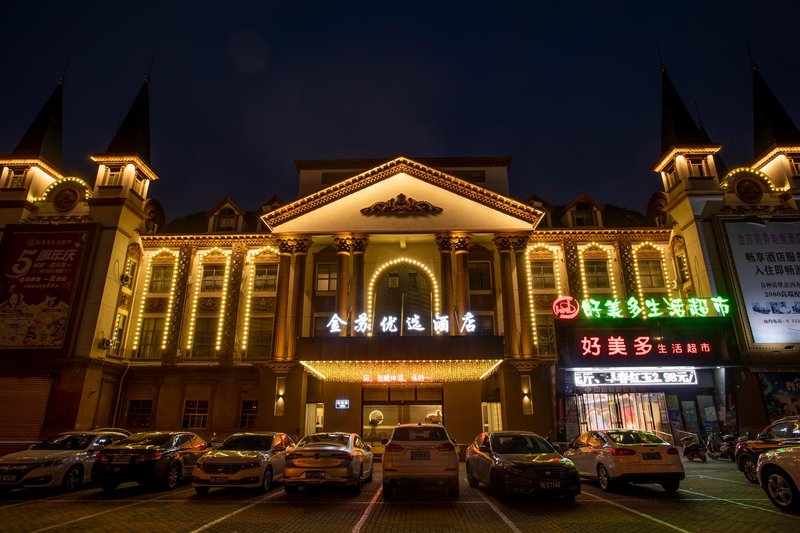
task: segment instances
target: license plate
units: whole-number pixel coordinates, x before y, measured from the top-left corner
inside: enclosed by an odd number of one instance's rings
[[[411,450],[411,460],[430,460],[430,450]]]
[[[660,460],[661,456],[660,452],[649,452],[647,453],[643,453],[641,457],[645,460]]]
[[[545,480],[540,482],[539,480],[538,485],[540,489],[561,489],[561,480]]]
[[[326,474],[322,471],[310,471],[305,473],[305,478],[310,479],[324,479],[325,475]]]
[[[211,483],[218,484],[227,484],[228,480],[228,478],[224,476],[212,476],[211,479]]]
[[[9,474],[3,474],[5,475],[0,475],[0,482],[16,482],[17,480],[17,475]]]
[[[111,462],[115,464],[126,464],[130,463],[130,456],[124,455],[115,455],[117,456],[112,456],[112,458]]]

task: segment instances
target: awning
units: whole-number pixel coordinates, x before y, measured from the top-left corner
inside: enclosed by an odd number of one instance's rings
[[[496,371],[503,359],[428,360],[351,360],[329,361],[313,360],[299,361],[308,373],[322,380],[338,382],[359,382],[369,384],[417,384],[474,381],[484,379]]]

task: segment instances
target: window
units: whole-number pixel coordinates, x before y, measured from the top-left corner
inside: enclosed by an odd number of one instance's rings
[[[586,202],[580,202],[575,205],[573,213],[576,227],[591,226],[596,225],[594,217],[594,213],[593,206]]]
[[[24,188],[25,173],[25,169],[18,168],[16,169],[8,167],[8,170],[6,186],[8,188]]]
[[[242,400],[240,414],[240,429],[252,429],[256,427],[256,420],[258,408],[258,400]]]
[[[606,260],[586,260],[584,263],[584,271],[585,271],[587,287],[591,289],[600,288],[609,288],[610,286]]]
[[[122,172],[122,167],[106,167],[104,185],[116,186],[121,184]]]
[[[215,231],[234,231],[236,224],[236,213],[232,208],[226,207],[219,211],[216,217],[216,222]]]
[[[274,317],[251,317],[249,327],[247,357],[268,357],[271,353],[271,349],[274,321]]]
[[[317,265],[316,286],[316,292],[325,292],[336,291],[337,287],[337,279],[338,269],[336,264],[330,263],[321,263]]]
[[[486,315],[474,315],[475,323],[476,328],[473,335],[485,336],[490,336],[494,335],[494,316],[490,314]]]
[[[148,292],[169,292],[170,288],[174,265],[154,265],[151,272],[150,281]]]
[[[795,154],[788,158],[789,160],[792,174],[795,176],[800,176],[800,154]]]
[[[492,289],[491,270],[491,264],[487,261],[482,261],[478,262],[474,261],[468,263],[469,285],[470,291],[489,291]]]
[[[159,357],[164,332],[165,318],[144,318],[142,322],[142,327],[139,346],[138,358],[155,358]]]
[[[151,420],[153,404],[153,399],[131,399],[128,403],[128,409],[126,423],[126,427],[131,428],[149,428],[151,425]]]
[[[642,259],[638,261],[639,277],[641,288],[647,289],[650,288],[665,288],[662,268],[660,260],[654,259]]]
[[[391,272],[393,273],[389,273],[388,283],[388,287],[391,289],[395,289],[399,288],[400,285],[399,280],[399,273],[395,272]]]
[[[209,404],[208,400],[185,400],[184,405],[183,418],[182,427],[186,429],[201,428],[207,427],[208,421],[208,416]]]
[[[201,317],[196,319],[195,325],[194,338],[192,353],[192,357],[211,357],[214,353],[216,334],[217,318],[211,317]]]
[[[690,275],[689,271],[688,262],[685,255],[676,256],[678,267],[678,275],[682,285],[690,282]]]
[[[535,260],[530,263],[533,287],[539,289],[555,289],[555,281],[553,261],[549,260]]]
[[[689,176],[697,177],[702,176],[708,175],[707,168],[707,162],[705,158],[689,158],[687,162],[689,170]]]
[[[254,281],[253,290],[257,292],[269,291],[272,292],[276,291],[278,264],[269,264],[261,263],[255,265]]]
[[[557,355],[555,331],[553,325],[537,325],[536,330],[538,345],[538,351],[540,355]]]
[[[210,264],[203,266],[202,282],[201,287],[201,292],[207,292],[222,291],[225,271],[225,264]]]
[[[120,355],[123,343],[123,339],[124,335],[127,316],[123,314],[119,313],[117,316],[115,323],[115,328],[113,338],[112,353],[115,355]]]

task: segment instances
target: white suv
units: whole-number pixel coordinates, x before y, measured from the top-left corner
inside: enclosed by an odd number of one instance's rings
[[[446,486],[450,497],[454,499],[459,496],[459,461],[455,445],[442,425],[426,423],[397,425],[394,430],[391,439],[384,442],[385,446],[382,461],[383,480],[382,489],[384,498],[390,498],[394,493],[395,488],[402,485],[435,486]]]

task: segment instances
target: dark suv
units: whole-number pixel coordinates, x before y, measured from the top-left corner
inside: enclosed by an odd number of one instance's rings
[[[791,416],[783,418],[772,423],[768,426],[754,439],[741,441],[737,444],[735,452],[735,460],[738,467],[751,483],[758,483],[756,466],[759,454],[788,445],[800,445],[800,416]]]

